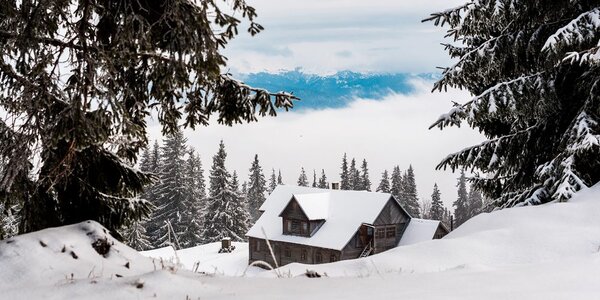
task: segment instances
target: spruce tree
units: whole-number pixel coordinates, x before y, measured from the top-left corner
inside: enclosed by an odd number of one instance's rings
[[[412,165],[410,165],[404,176],[402,180],[400,202],[403,206],[409,213],[413,217],[420,218],[420,209],[414,173]]]
[[[313,170],[313,180],[312,187],[315,188],[317,187],[317,179],[316,172],[317,171]]]
[[[148,220],[141,220],[139,221],[135,221],[130,225],[125,228],[123,235],[124,240],[126,244],[130,247],[139,251],[149,250],[153,248],[148,238],[146,231],[145,224]]]
[[[308,180],[304,169],[302,166],[301,171],[301,172],[298,179],[297,184],[298,186],[307,187],[309,186]]]
[[[273,170],[272,168],[272,173],[270,177],[268,189],[268,192],[269,194],[273,192],[273,191],[277,186],[277,179],[274,168]]]
[[[469,211],[469,203],[467,189],[466,179],[465,174],[463,169],[457,183],[458,191],[458,195],[457,200],[453,203],[455,220],[454,218],[455,227],[458,227],[470,218]]]
[[[382,172],[382,177],[378,187],[377,187],[376,191],[379,192],[386,193],[390,193],[391,189],[390,188],[390,184],[388,172],[387,170],[384,170],[383,174]]]
[[[230,4],[212,1],[118,1],[112,0],[94,1],[75,0],[67,1],[0,1],[0,87],[0,109],[4,112],[0,118],[0,155],[11,163],[0,173],[0,191],[10,193],[27,192],[22,212],[21,230],[25,232],[95,219],[114,233],[131,220],[139,220],[149,213],[149,203],[137,197],[151,180],[151,176],[134,168],[140,150],[147,145],[147,116],[155,110],[164,135],[174,134],[181,123],[190,128],[206,125],[212,115],[217,122],[227,125],[257,121],[259,116],[276,115],[278,108],[289,109],[295,96],[285,93],[272,94],[262,89],[253,88],[220,71],[226,69],[226,58],[221,52],[237,34],[241,24],[248,24],[248,32],[253,35],[264,29],[255,21],[256,11],[243,0],[237,0]],[[12,120],[21,120],[19,126],[12,126]],[[34,158],[39,168],[31,168]]]
[[[371,180],[370,182],[368,167],[366,159],[363,159],[363,161],[361,167],[360,182],[360,186],[359,190],[370,191],[371,191]]]
[[[352,158],[348,172],[349,176],[348,178],[349,184],[349,190],[359,190],[361,185],[360,180],[360,174],[358,169],[356,165],[356,161],[355,158]]]
[[[237,236],[235,240],[241,241],[245,241],[245,235],[251,225],[251,216],[249,210],[248,202],[246,196],[247,190],[245,194],[240,189],[237,172],[235,170],[232,175],[231,181],[230,188],[236,195],[237,200],[235,203],[235,208],[233,211],[233,223],[232,227]],[[242,184],[247,186],[247,183]]]
[[[188,199],[186,184],[187,180],[185,167],[186,163],[184,158],[187,152],[186,139],[183,135],[183,131],[179,130],[173,134],[166,137],[160,153],[160,181],[156,186],[154,190],[156,203],[152,203],[158,208],[153,212],[151,220],[153,224],[151,232],[148,232],[155,247],[162,247],[170,245],[177,248],[181,246],[179,242],[179,236],[186,231],[185,225],[182,220],[187,209]]]
[[[202,214],[205,208],[206,200],[205,186],[201,161],[200,157],[196,155],[194,149],[191,148],[188,152],[188,157],[186,161],[185,176],[185,195],[184,206],[178,226],[182,232],[179,240],[181,247],[186,248],[193,247],[203,243],[202,236],[203,227],[202,224]]]
[[[347,156],[345,152],[342,161],[342,163],[340,177],[341,178],[340,187],[341,190],[351,190],[350,176],[351,176],[348,169]]]
[[[204,229],[203,234],[203,240],[206,242],[213,242],[218,241],[226,237],[232,238],[233,240],[242,241],[247,230],[248,215],[246,206],[241,196],[237,191],[236,182],[232,183],[232,177],[227,170],[225,166],[225,161],[227,156],[224,143],[221,140],[218,152],[213,157],[213,162],[210,172],[210,178],[209,193],[207,201],[208,205],[203,216]]]
[[[392,173],[391,184],[390,192],[399,202],[401,197],[403,197],[403,193],[402,188],[403,190],[402,175],[399,166],[395,166]]]
[[[480,192],[476,190],[476,188],[472,185],[470,186],[468,197],[468,202],[469,218],[471,218],[477,215],[483,211],[483,200]]]
[[[265,200],[266,185],[266,181],[261,167],[258,159],[258,155],[256,154],[249,170],[248,189],[246,196],[247,201],[251,219],[250,220],[252,224],[257,220],[260,215],[259,209]],[[274,172],[273,175],[274,178]]]
[[[325,189],[329,188],[329,184],[328,184],[326,175],[324,169],[322,169],[322,173],[318,183],[318,188]]]
[[[485,197],[494,199],[497,207],[543,204],[552,201],[567,201],[574,193],[600,182],[600,56],[598,42],[600,35],[600,2],[563,0],[547,1],[507,1],[493,0],[477,1],[471,0],[464,5],[434,14],[429,19],[437,25],[449,25],[448,34],[457,44],[445,46],[451,57],[459,59],[455,65],[444,69],[442,77],[434,86],[435,91],[449,87],[465,89],[475,96],[462,104],[455,104],[450,112],[441,116],[431,127],[459,126],[464,122],[484,134],[488,140],[450,155],[439,164],[437,168],[472,169],[476,175],[472,180],[478,190],[482,191]]]
[[[441,194],[438,188],[437,183],[434,184],[433,192],[431,198],[431,206],[429,214],[429,218],[434,220],[438,220],[442,221],[444,218],[444,208],[443,203],[441,200]]]
[[[278,169],[277,185],[283,185],[284,183],[282,177],[281,171],[279,170]]]

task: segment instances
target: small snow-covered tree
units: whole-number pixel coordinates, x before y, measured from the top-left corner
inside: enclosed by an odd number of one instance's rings
[[[477,215],[482,212],[483,208],[483,201],[481,193],[478,191],[476,189],[473,185],[470,186],[468,197],[468,202],[469,218],[471,218]]]
[[[304,169],[302,166],[301,171],[297,182],[298,186],[308,187],[309,185],[308,180]]]
[[[4,203],[0,202],[0,240],[2,240],[18,234],[18,224],[19,222],[17,213],[18,209],[17,205],[10,207],[5,207]]]
[[[259,209],[265,200],[266,185],[266,181],[261,167],[259,162],[258,155],[256,154],[249,170],[248,189],[246,197],[251,218],[250,220],[252,224],[257,220],[260,215]],[[274,172],[273,177],[274,179]]]
[[[360,182],[361,186],[360,190],[371,191],[371,182],[369,177],[369,173],[368,166],[366,159],[363,159],[363,161],[361,167],[361,173]]]
[[[274,168],[273,170],[272,168],[272,173],[269,180],[268,192],[269,194],[273,192],[277,186],[277,179]]]
[[[282,177],[281,170],[278,170],[277,185],[283,185],[284,183]]]
[[[395,196],[395,197],[399,202],[401,197],[403,197],[403,191],[402,174],[400,170],[399,166],[395,166],[393,169],[391,177],[391,182],[390,193]]]
[[[318,188],[326,189],[329,188],[329,184],[328,184],[326,175],[324,169],[322,169],[322,173],[320,179],[319,177]]]
[[[222,238],[229,237],[237,241],[243,241],[247,230],[248,214],[242,198],[237,191],[237,181],[232,186],[232,178],[225,166],[225,162],[227,156],[224,143],[221,140],[218,151],[213,158],[213,163],[210,172],[210,178],[209,193],[207,201],[208,205],[203,217],[204,225],[203,240],[206,242],[213,242],[221,240]]]
[[[444,215],[445,211],[444,208],[443,203],[441,200],[441,194],[437,185],[437,183],[434,184],[433,192],[431,198],[431,206],[429,212],[429,218],[434,220],[438,220],[442,221],[444,219]]]
[[[350,178],[351,176],[348,169],[348,167],[347,156],[345,152],[342,161],[340,177],[341,178],[340,185],[340,189],[343,190],[350,190],[352,189],[350,181],[351,180]]]
[[[148,220],[138,220],[140,221],[135,221],[124,229],[122,235],[126,244],[130,247],[139,251],[149,250],[153,248],[150,242],[146,233],[145,223]]]
[[[470,169],[476,173],[472,181],[485,197],[493,199],[496,206],[500,208],[568,200],[574,193],[600,182],[600,21],[600,3],[596,1],[574,1],[570,0],[536,1],[471,0],[460,6],[434,14],[426,20],[434,21],[436,25],[448,25],[447,35],[457,43],[445,46],[449,55],[458,60],[453,66],[444,69],[441,79],[433,86],[436,91],[450,87],[465,89],[472,93],[473,97],[461,104],[456,103],[448,113],[443,115],[432,125],[441,128],[466,123],[485,135],[486,141],[450,155],[439,164],[437,168]]]
[[[458,191],[457,190],[458,195],[457,200],[453,202],[455,220],[454,218],[455,227],[458,227],[470,218],[469,209],[469,204],[467,188],[466,177],[463,169],[457,183]]]
[[[411,164],[402,179],[400,202],[403,206],[409,213],[413,217],[420,218],[420,209],[414,172]]]
[[[386,193],[390,193],[391,189],[390,188],[390,184],[388,172],[387,170],[384,170],[383,174],[382,172],[382,177],[380,182],[376,190],[378,192]]]
[[[318,186],[316,172],[317,171],[313,169],[313,180],[312,187],[315,188]]]
[[[349,176],[349,189],[352,190],[359,190],[361,186],[360,177],[360,172],[357,167],[355,158],[352,158],[348,172]]]

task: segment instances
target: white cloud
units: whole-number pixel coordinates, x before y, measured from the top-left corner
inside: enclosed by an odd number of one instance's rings
[[[258,21],[267,29],[253,38],[244,33],[231,42],[225,53],[229,58],[229,68],[237,72],[277,71],[283,69],[290,70],[300,66],[309,73],[329,74],[341,70],[349,70],[365,72],[434,72],[436,66],[445,66],[451,63],[439,42],[449,42],[443,39],[444,29],[434,27],[432,23],[421,23],[421,20],[433,12],[440,11],[464,2],[466,0],[456,0],[442,1],[438,0],[404,1],[376,0],[369,1],[359,0],[306,0],[300,1],[256,0],[249,3],[255,6],[259,15]],[[350,57],[341,57],[337,54],[345,51],[350,51],[354,54]],[[285,55],[277,55],[282,49],[286,49]]]
[[[419,195],[421,199],[430,197],[434,181],[440,186],[443,200],[449,207],[456,197],[456,174],[446,171],[435,171],[435,165],[448,154],[481,141],[483,137],[468,128],[450,128],[443,131],[436,129],[428,130],[428,126],[450,107],[450,100],[462,101],[470,96],[466,92],[430,93],[432,82],[414,82],[417,92],[412,95],[393,95],[381,100],[356,100],[346,108],[282,113],[274,118],[265,118],[256,123],[228,127],[214,124],[208,127],[185,132],[190,144],[201,153],[205,170],[209,169],[220,140],[224,140],[228,154],[227,165],[232,170],[237,170],[242,180],[246,180],[253,155],[257,152],[266,176],[270,175],[271,168],[281,169],[286,183],[296,183],[301,167],[305,167],[312,181],[312,169],[325,170],[329,180],[339,181],[341,158],[344,152],[360,160],[366,158],[369,164],[372,184],[376,187],[384,169],[389,169],[398,164],[404,171],[411,163],[415,169]],[[160,135],[159,127],[151,127],[152,139]]]

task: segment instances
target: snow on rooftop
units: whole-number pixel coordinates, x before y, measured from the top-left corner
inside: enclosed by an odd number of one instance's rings
[[[434,220],[429,220],[414,218],[412,218],[401,239],[398,245],[403,246],[417,243],[432,240],[436,231],[440,224],[440,221]]]
[[[330,193],[314,193],[312,194],[302,194],[294,195],[294,197],[310,221],[311,220],[326,220],[328,216],[329,210],[329,199]]]
[[[265,239],[262,228],[270,240],[301,244],[331,249],[340,250],[344,247],[363,223],[373,223],[385,205],[391,198],[391,194],[359,191],[332,190],[284,185],[280,185],[273,191],[259,209],[264,212],[257,221],[250,229],[246,235],[250,237]],[[318,231],[311,237],[292,236],[283,234],[282,218],[279,216],[293,196],[296,197],[305,212],[310,217],[321,217],[326,216],[326,221]],[[318,203],[319,198],[324,202],[328,200],[328,207],[323,203]]]

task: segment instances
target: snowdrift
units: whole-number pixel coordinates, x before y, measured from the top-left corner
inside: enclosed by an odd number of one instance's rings
[[[379,298],[440,299],[597,299],[600,289],[597,280],[600,276],[600,184],[580,193],[569,202],[508,209],[475,217],[443,239],[402,246],[384,253],[365,258],[320,265],[291,264],[274,271],[254,270],[244,277],[240,276],[247,263],[247,244],[236,244],[236,252],[229,254],[217,254],[218,242],[175,252],[179,266],[146,257],[113,239],[102,226],[92,221],[26,234],[0,242],[0,299],[130,299],[135,298],[180,299],[192,298],[245,299],[326,299],[330,298],[363,299]],[[308,268],[327,276],[310,280],[302,275]],[[204,274],[184,270],[196,268]],[[153,255],[162,257],[160,250]],[[270,278],[278,275],[284,278]]]

